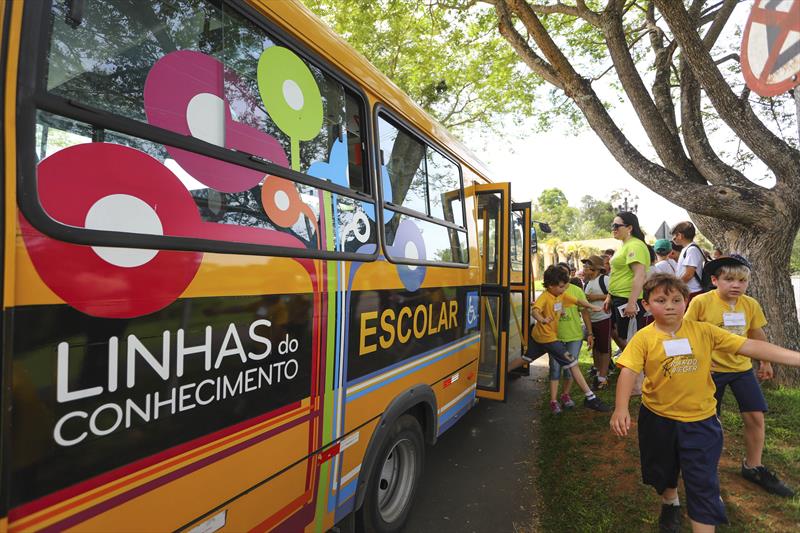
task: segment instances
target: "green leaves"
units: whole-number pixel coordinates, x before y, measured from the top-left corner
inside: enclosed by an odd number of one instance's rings
[[[493,13],[489,9],[447,10],[420,0],[305,0],[305,4],[428,112],[449,128],[457,130],[468,125],[492,126],[500,115],[531,116],[534,110],[532,94],[543,82],[519,65],[518,57],[498,33]]]

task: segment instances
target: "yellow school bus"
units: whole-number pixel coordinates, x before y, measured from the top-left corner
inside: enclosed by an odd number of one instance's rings
[[[530,318],[530,205],[512,203],[509,183],[493,182],[477,160],[395,86],[297,2],[285,0],[16,0],[2,2],[3,187],[2,472],[0,530],[161,531],[323,531],[343,522],[368,531],[397,531],[408,516],[423,466],[424,451],[481,398],[504,400],[507,372],[520,365]]]

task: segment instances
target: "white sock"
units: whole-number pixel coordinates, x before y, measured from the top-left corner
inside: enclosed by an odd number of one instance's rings
[[[679,506],[680,506],[679,497],[676,495],[673,499],[669,500],[666,499],[662,497],[662,503],[666,505]]]
[[[586,392],[585,393],[586,399],[591,400],[594,398],[595,398],[595,394],[590,390]]]
[[[607,378],[603,376],[599,376],[598,374],[597,378],[599,382],[606,382],[607,380]]]

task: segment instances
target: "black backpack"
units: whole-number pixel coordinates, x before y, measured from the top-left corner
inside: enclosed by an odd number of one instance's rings
[[[694,277],[698,282],[701,288],[699,292],[704,293],[714,289],[715,288],[710,280],[710,276],[701,276],[696,268],[694,273]],[[702,262],[700,268],[701,271],[704,271],[705,266],[709,259],[704,252],[697,244],[693,242],[686,247],[687,253],[688,255],[688,248],[695,246],[700,253],[702,258]],[[703,277],[705,277],[707,281],[704,283]]]

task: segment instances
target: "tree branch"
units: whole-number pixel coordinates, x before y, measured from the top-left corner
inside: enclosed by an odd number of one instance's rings
[[[750,205],[765,205],[768,210],[772,200],[761,191],[729,186],[708,186],[705,181],[699,183],[672,172],[644,157],[630,142],[614,122],[601,101],[588,82],[578,74],[551,38],[539,19],[524,0],[497,0],[496,7],[498,14],[510,24],[509,3],[525,26],[546,60],[549,66],[562,82],[562,89],[568,97],[572,99],[585,116],[590,126],[615,158],[631,176],[661,196],[683,206],[690,211],[729,220],[745,220],[745,224],[757,224],[764,213],[754,213]]]
[[[662,163],[673,172],[699,184],[707,183],[693,166],[683,150],[673,118],[671,123],[665,121],[662,111],[669,112],[673,107],[668,87],[666,101],[661,101],[663,109],[658,108],[648,92],[644,83],[629,52],[622,22],[622,13],[609,7],[604,11],[601,29],[606,38],[606,43],[623,89],[629,98],[646,133]],[[666,71],[668,83],[668,63],[661,68],[661,75]],[[663,78],[658,81],[663,85]]]
[[[733,11],[738,3],[738,0],[725,0],[720,8],[714,13],[713,22],[711,26],[703,38],[703,43],[707,50],[711,50],[719,37],[724,27],[727,23]]]
[[[685,61],[681,59],[680,66],[681,109],[681,125],[686,146],[693,163],[708,181],[716,185],[731,185],[741,187],[756,186],[741,173],[721,160],[710,144],[703,123],[701,103],[701,91],[700,86]]]
[[[673,136],[678,137],[678,130],[671,90],[671,70],[673,65],[672,57],[676,48],[676,42],[672,41],[668,46],[664,46],[664,32],[656,25],[654,5],[650,3],[646,12],[646,18],[650,33],[650,43],[655,55],[655,60],[654,64],[655,74],[652,90],[655,104],[663,120]]]
[[[515,28],[505,0],[498,0],[495,4],[495,11],[497,14],[499,23],[498,28],[501,35],[510,43],[512,47],[528,66],[534,72],[556,87],[563,90],[563,83],[553,67],[546,61],[537,54],[528,46],[527,41]]]
[[[774,171],[778,183],[796,182],[800,171],[800,152],[792,148],[775,135],[761,122],[747,103],[737,98],[714,63],[682,3],[669,0],[654,0],[680,46],[682,54],[721,118],[746,145],[752,150],[755,155]]]

